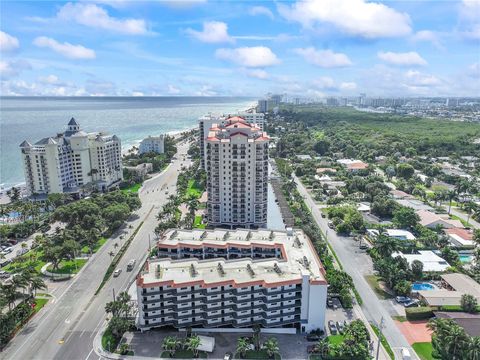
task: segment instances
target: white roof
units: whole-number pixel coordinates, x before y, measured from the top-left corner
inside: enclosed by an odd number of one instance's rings
[[[386,229],[385,232],[389,237],[400,238],[404,238],[407,240],[415,240],[416,238],[412,233],[406,230],[398,229]],[[374,236],[378,236],[380,232],[376,229],[367,229],[367,231],[370,235]]]
[[[442,272],[451,266],[446,261],[437,255],[432,251],[419,251],[418,254],[404,254],[400,252],[394,253],[393,252],[392,257],[400,256],[406,259],[410,265],[411,265],[414,260],[420,260],[423,264],[423,270],[429,272],[429,271],[434,272]]]
[[[198,336],[200,340],[200,344],[198,348],[199,351],[212,352],[213,352],[215,345],[215,338],[201,335],[198,335]]]

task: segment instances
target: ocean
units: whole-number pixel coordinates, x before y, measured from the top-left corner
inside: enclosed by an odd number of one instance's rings
[[[174,133],[197,126],[197,118],[209,112],[216,113],[231,113],[251,107],[256,100],[252,98],[218,97],[73,97],[0,97],[0,187],[7,188],[24,182],[24,177],[19,145],[24,140],[34,143],[44,137],[53,136],[57,133],[64,131],[69,120],[72,116],[78,121],[82,129],[87,132],[101,131],[119,136],[125,149],[137,144],[148,135],[158,135],[164,133]]]

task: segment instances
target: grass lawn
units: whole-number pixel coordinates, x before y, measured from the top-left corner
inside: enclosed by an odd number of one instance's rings
[[[172,358],[181,359],[194,359],[193,354],[191,351],[187,350],[177,350]],[[169,352],[165,351],[161,353],[161,358],[170,358],[170,356]],[[199,354],[198,358],[207,358],[208,356],[206,352],[199,352]]]
[[[205,229],[206,225],[201,222],[202,220],[202,216],[198,215],[196,217],[195,215],[194,225],[193,223],[193,228],[201,229]]]
[[[77,273],[84,266],[88,259],[77,259],[73,260],[67,260],[69,261],[64,260],[59,264],[59,268],[53,271],[53,267],[51,265],[47,267],[47,270],[54,273],[59,274],[70,274]]]
[[[455,215],[451,214],[450,213],[450,217],[454,220],[457,220],[461,222],[462,223],[464,227],[471,227],[471,225],[466,221]]]
[[[378,276],[372,275],[366,275],[365,278],[368,283],[375,293],[379,299],[385,300],[393,298],[393,296],[386,292],[380,287],[378,282],[380,278]]]
[[[108,326],[102,336],[102,346],[104,350],[113,352],[117,348],[119,341],[120,343],[121,338],[118,338],[113,335],[109,327]]]
[[[127,193],[137,193],[141,187],[143,185],[140,183],[136,183],[138,184],[134,184],[127,188],[121,190],[122,192]]]
[[[193,197],[200,198],[202,194],[203,190],[203,189],[200,188],[198,184],[195,180],[189,180],[187,189],[186,194],[187,197]]]
[[[47,263],[41,259],[43,255],[43,251],[35,249],[29,251],[25,254],[15,259],[21,260],[19,259],[23,259],[26,261],[22,262],[17,261],[9,264],[2,269],[8,272],[14,272],[19,271],[32,265],[36,271],[40,272],[41,268]]]
[[[104,245],[107,240],[106,238],[102,237],[96,242],[92,250],[93,253],[95,253]],[[89,248],[87,245],[83,247],[82,246],[81,253],[86,254],[90,253]]]
[[[331,335],[327,337],[329,344],[333,345],[337,345],[342,343],[344,340],[344,336],[339,334],[340,335]]]
[[[422,360],[433,360],[435,359],[432,355],[433,348],[431,342],[420,342],[418,343],[414,343],[412,346],[415,351],[420,358]]]
[[[40,310],[41,309],[45,306],[48,301],[48,299],[44,298],[36,298],[35,301],[34,313],[38,313]]]
[[[396,359],[394,353],[384,335],[382,334],[380,338],[381,343],[392,360]],[[380,334],[379,330],[375,325],[371,325],[373,330],[377,336],[380,336]]]

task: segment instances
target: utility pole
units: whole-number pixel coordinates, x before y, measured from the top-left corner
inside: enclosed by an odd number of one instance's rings
[[[384,318],[382,315],[381,320],[379,326],[378,344],[377,348],[376,359],[377,360],[378,360],[379,356],[380,347],[381,343],[382,331],[384,324]]]
[[[112,288],[113,296],[113,301],[116,301],[115,290],[116,289]]]

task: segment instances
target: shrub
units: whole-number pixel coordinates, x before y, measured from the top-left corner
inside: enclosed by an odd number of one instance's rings
[[[423,320],[428,319],[434,316],[432,310],[433,309],[428,306],[423,306],[425,307],[420,307],[406,308],[405,310],[407,319],[410,320]]]

